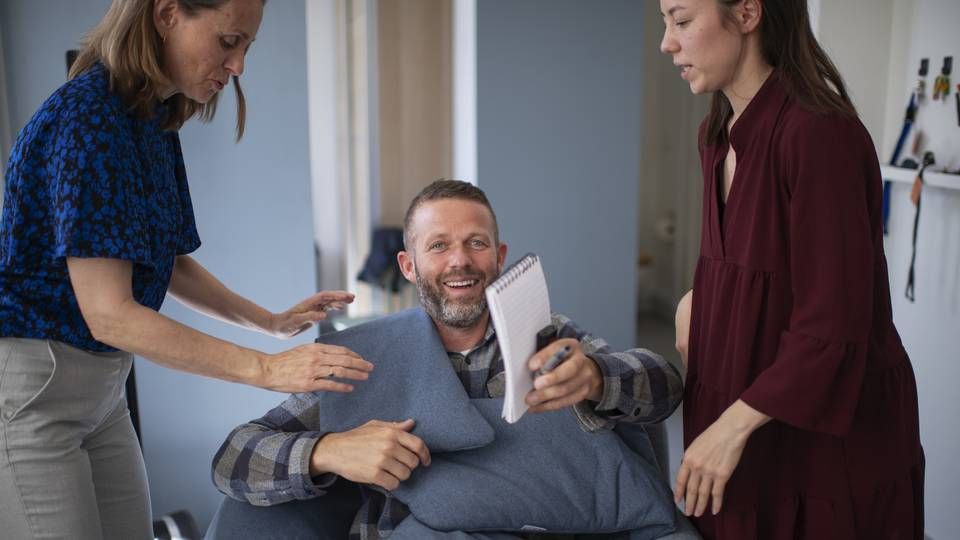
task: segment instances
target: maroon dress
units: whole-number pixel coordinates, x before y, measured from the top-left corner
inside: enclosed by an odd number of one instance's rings
[[[883,251],[881,214],[882,184],[876,153],[867,131],[857,119],[810,113],[789,96],[775,72],[751,101],[729,134],[738,162],[726,204],[721,199],[724,161],[729,143],[699,144],[705,182],[701,253],[695,275],[684,411],[684,445],[688,446],[738,398],[774,419],[753,433],[727,486],[721,513],[693,520],[705,538],[725,540],[830,539],[922,539],[924,461],[919,439],[917,395],[913,370],[892,321],[887,269]]]

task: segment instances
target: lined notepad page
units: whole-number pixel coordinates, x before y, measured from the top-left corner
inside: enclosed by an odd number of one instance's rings
[[[551,314],[547,287],[539,256],[528,254],[511,266],[493,283],[486,288],[485,292],[491,317],[504,361],[506,389],[502,416],[509,424],[518,421],[528,408],[525,402],[525,396],[533,387],[533,375],[527,366],[527,361],[536,351],[536,335],[543,328],[551,323]]]

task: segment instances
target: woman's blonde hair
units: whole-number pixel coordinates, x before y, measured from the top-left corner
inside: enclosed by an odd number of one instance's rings
[[[108,71],[111,91],[117,92],[128,109],[144,119],[150,118],[161,98],[157,91],[172,84],[161,68],[160,54],[162,39],[154,24],[153,17],[154,0],[113,0],[112,5],[99,23],[83,38],[81,50],[71,68],[69,75],[71,79],[86,71],[98,62],[102,62]],[[186,121],[195,116],[205,123],[212,120],[216,111],[219,94],[215,94],[207,103],[199,103],[179,93],[167,99],[167,112],[160,122],[164,129],[178,130]],[[233,85],[236,93],[237,109],[236,135],[238,142],[244,134],[246,109],[244,96],[237,77],[233,76]],[[176,0],[189,17],[204,9],[216,9],[230,0]]]

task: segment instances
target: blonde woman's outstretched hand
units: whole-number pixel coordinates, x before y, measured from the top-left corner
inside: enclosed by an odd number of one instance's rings
[[[287,338],[295,336],[309,329],[316,323],[326,318],[329,311],[342,309],[354,300],[354,295],[346,291],[321,291],[303,300],[284,312],[272,314],[267,333],[280,338]]]

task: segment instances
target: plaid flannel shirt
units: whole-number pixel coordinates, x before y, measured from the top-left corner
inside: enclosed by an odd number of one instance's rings
[[[307,499],[322,496],[337,477],[331,473],[315,479],[309,475],[310,457],[315,444],[326,433],[320,425],[317,400],[310,394],[295,394],[261,418],[244,424],[232,431],[214,457],[212,475],[216,487],[229,497],[260,506],[274,505],[296,499]],[[610,429],[618,422],[656,423],[665,419],[675,410],[682,397],[683,385],[679,371],[659,355],[643,348],[614,353],[606,342],[581,330],[569,318],[556,314],[551,318],[558,337],[577,339],[586,355],[595,361],[603,375],[602,399],[596,403],[586,401],[574,406],[580,426],[587,431]],[[470,398],[502,397],[506,389],[503,361],[492,325],[488,325],[486,334],[480,345],[466,353],[448,352],[451,363]],[[396,525],[409,515],[408,508],[377,486],[363,486],[363,503],[354,521],[350,536],[351,540],[376,540],[388,537]]]

